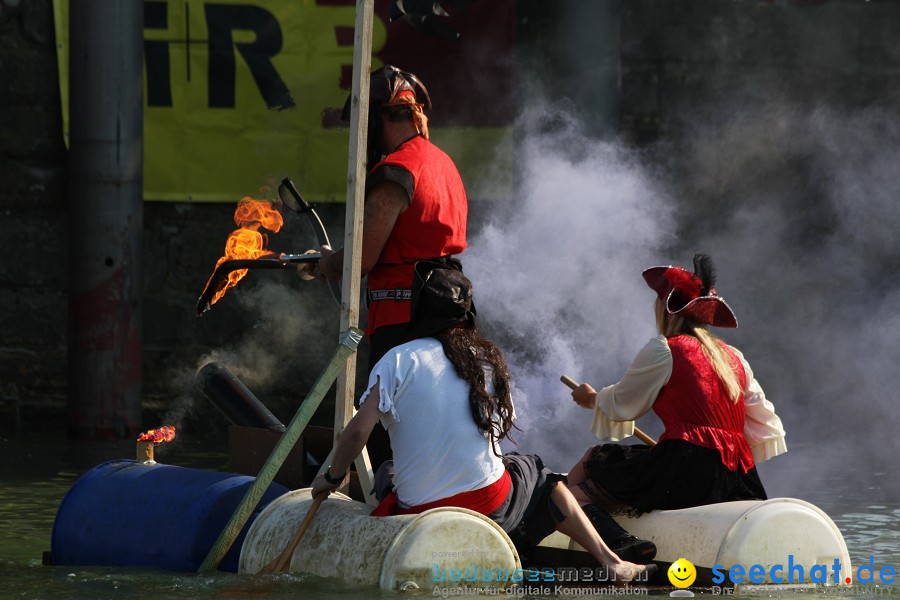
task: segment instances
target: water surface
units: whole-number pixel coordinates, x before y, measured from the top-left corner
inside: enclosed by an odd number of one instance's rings
[[[225,573],[198,575],[132,568],[54,567],[42,565],[42,553],[50,550],[50,536],[57,507],[67,490],[83,472],[109,459],[133,457],[134,442],[71,442],[59,433],[24,434],[0,440],[0,598],[188,598],[195,600],[235,598],[339,598],[350,600],[367,598],[432,597],[431,589],[409,594],[383,592],[374,587],[350,588],[332,580],[292,575],[247,576]],[[838,463],[822,459],[823,447],[795,444],[787,454],[759,467],[770,496],[791,496],[812,502],[832,517],[846,539],[854,569],[873,556],[876,569],[888,564],[900,568],[900,508],[896,470],[867,465],[825,468]],[[228,470],[225,450],[183,440],[157,452],[157,459],[163,463],[203,469]],[[808,591],[740,596],[746,598],[772,597],[808,600],[829,596],[900,597],[900,586],[897,582],[889,586],[856,586],[843,591]],[[712,596],[711,590],[701,590],[697,595]],[[654,592],[667,598],[668,590]],[[547,597],[542,595],[526,595],[529,599]]]

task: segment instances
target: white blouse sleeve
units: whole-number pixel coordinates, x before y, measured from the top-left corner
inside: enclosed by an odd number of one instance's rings
[[[664,336],[660,335],[650,340],[638,353],[622,379],[617,383],[602,389],[598,392],[592,427],[594,433],[600,440],[619,441],[634,434],[634,421],[648,412],[652,407],[661,389],[669,380],[672,370],[672,361],[671,352]]]
[[[785,433],[781,420],[774,412],[774,406],[766,397],[760,385],[755,379],[749,364],[740,351],[732,347],[732,349],[738,357],[744,369],[747,383],[744,392],[745,417],[744,434],[756,462],[762,462],[787,451],[785,440]]]

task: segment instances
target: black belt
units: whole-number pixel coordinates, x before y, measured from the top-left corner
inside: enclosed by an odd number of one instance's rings
[[[411,300],[411,288],[396,288],[394,289],[366,290],[366,300],[367,305],[373,301],[386,300],[396,300],[407,301]],[[441,264],[447,268],[462,271],[462,266],[459,260],[451,256],[443,256],[424,260]]]
[[[411,289],[407,288],[398,288],[396,289],[391,289],[367,290],[367,301],[369,302],[381,300],[411,300]]]

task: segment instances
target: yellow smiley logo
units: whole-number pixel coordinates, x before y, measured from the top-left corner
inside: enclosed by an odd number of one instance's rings
[[[683,558],[679,558],[668,568],[668,578],[671,584],[678,588],[686,588],[695,582],[697,572],[695,566],[689,561]]]

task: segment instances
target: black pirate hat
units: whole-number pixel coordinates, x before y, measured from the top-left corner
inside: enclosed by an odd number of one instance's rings
[[[451,260],[446,262],[425,260],[415,263],[411,293],[411,315],[407,330],[408,339],[428,337],[446,329],[456,326],[475,327],[476,312],[473,301],[472,285],[462,272],[458,261]]]

